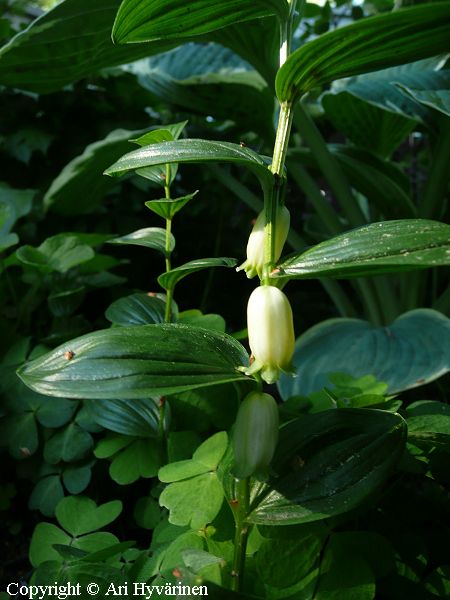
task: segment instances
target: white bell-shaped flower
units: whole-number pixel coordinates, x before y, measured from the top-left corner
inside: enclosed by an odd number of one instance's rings
[[[245,372],[248,376],[260,371],[262,379],[268,383],[274,383],[279,377],[280,371],[293,372],[292,361],[295,343],[292,309],[286,295],[275,286],[259,286],[253,291],[248,301],[247,316],[248,333],[249,343],[253,358],[253,362]]]
[[[256,220],[249,238],[247,246],[247,260],[235,270],[245,270],[247,278],[253,278],[256,274],[261,278],[264,265],[265,254],[264,251],[264,239],[265,213],[263,209],[259,214]],[[276,262],[280,257],[289,231],[290,223],[290,214],[287,208],[285,206],[278,208],[275,231],[275,250],[274,261]]]

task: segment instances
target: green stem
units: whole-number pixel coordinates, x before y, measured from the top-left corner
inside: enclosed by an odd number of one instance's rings
[[[249,531],[249,525],[245,520],[248,511],[249,499],[249,478],[237,480],[237,492],[236,497],[233,503],[235,520],[235,533],[234,552],[232,570],[232,579],[231,586],[232,590],[237,592],[242,589],[244,576],[246,549]]]
[[[165,238],[165,262],[166,272],[171,272],[171,239],[172,219],[166,219]],[[172,321],[172,312],[173,290],[171,286],[166,292],[165,321],[169,323]],[[170,164],[166,164],[165,185],[164,187],[166,199],[171,199],[170,190],[170,185],[171,171]]]

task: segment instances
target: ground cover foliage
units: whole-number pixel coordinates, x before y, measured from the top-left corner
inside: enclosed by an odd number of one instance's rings
[[[450,147],[449,2],[336,2],[324,4],[266,0],[192,1],[166,0],[64,0],[37,18],[31,3],[7,3],[0,24],[0,252],[1,391],[0,450],[3,464],[0,493],[5,559],[1,573],[2,591],[12,582],[41,586],[80,581],[82,598],[90,598],[85,586],[94,580],[104,595],[111,584],[131,599],[135,582],[158,586],[158,597],[175,598],[177,584],[207,585],[208,597],[307,600],[424,600],[450,596],[449,508],[450,410],[448,403],[450,356],[450,236],[448,190]],[[291,227],[281,257],[275,257],[275,242],[269,243],[259,278],[289,296],[297,337],[291,365],[297,376],[283,372],[275,384],[263,383],[249,356],[245,307],[255,284],[235,269],[243,262],[252,223],[259,213],[276,229],[278,204],[289,208]],[[277,434],[263,416],[269,393],[276,398]]]

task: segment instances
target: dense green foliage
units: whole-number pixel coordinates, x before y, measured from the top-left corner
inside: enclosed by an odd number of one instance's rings
[[[279,0],[64,0],[34,20],[37,2],[6,3],[0,26],[0,251],[1,457],[0,507],[8,557],[1,575],[2,591],[11,582],[39,585],[81,583],[81,598],[90,598],[86,585],[96,581],[103,595],[111,584],[132,599],[134,582],[160,586],[158,597],[173,598],[176,584],[208,585],[208,597],[304,600],[429,600],[450,595],[450,533],[449,522],[450,408],[447,401],[450,364],[450,256],[449,191],[450,137],[449,2],[409,2],[394,9],[390,0],[317,4]],[[262,285],[281,286],[291,303],[297,337],[292,364],[289,356],[267,376],[248,351],[245,306],[255,284],[234,268],[243,261],[252,220],[264,214]],[[292,224],[282,258],[274,256],[278,208],[286,204]],[[289,317],[268,327],[268,354],[279,329],[292,328]]]

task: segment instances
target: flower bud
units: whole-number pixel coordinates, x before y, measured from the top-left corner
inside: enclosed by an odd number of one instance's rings
[[[293,372],[291,361],[294,351],[295,339],[291,306],[285,294],[275,286],[260,286],[253,291],[248,301],[247,318],[249,344],[254,360],[250,367],[246,371],[247,376],[261,371],[261,377],[268,383],[274,383],[279,377],[280,371]]]
[[[247,260],[237,268],[237,271],[245,270],[247,277],[252,278],[257,274],[261,278],[265,259],[264,244],[265,213],[263,209],[259,214],[256,220],[249,238],[247,246]],[[274,235],[275,239],[274,261],[276,262],[280,258],[283,247],[287,237],[290,225],[290,214],[287,208],[282,206],[278,210]]]
[[[277,444],[279,421],[278,410],[275,400],[271,395],[260,392],[252,392],[243,399],[238,411],[233,435],[234,465],[234,474],[239,478],[244,478],[267,469],[273,456]]]

